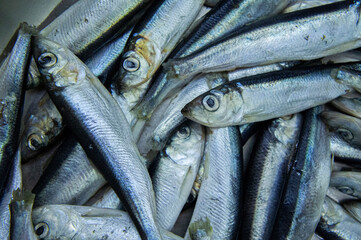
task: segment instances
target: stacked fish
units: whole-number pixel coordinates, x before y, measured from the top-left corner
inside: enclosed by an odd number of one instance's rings
[[[361,48],[361,0],[330,1],[250,0],[207,1],[203,0],[79,0],[41,30],[21,23],[8,52],[3,54],[0,72],[0,216],[0,239],[215,239],[361,239],[361,131],[361,52],[353,49]]]

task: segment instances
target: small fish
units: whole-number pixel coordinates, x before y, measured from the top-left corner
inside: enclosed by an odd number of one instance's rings
[[[358,201],[349,201],[347,202],[346,202],[342,205],[355,219],[361,223],[361,203]]]
[[[332,101],[331,102],[332,105],[338,109],[338,110],[347,114],[361,119],[361,94],[359,93],[354,92],[342,96]]]
[[[341,192],[358,198],[361,199],[361,173],[359,172],[347,171],[342,171],[340,172],[333,172],[331,177],[330,186],[337,188]]]
[[[361,164],[361,149],[352,146],[343,139],[339,134],[330,132],[330,149],[332,153],[335,157],[335,161],[344,162],[342,163],[351,164]]]

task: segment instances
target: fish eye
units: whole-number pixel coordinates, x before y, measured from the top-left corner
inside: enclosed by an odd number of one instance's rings
[[[202,104],[207,111],[212,111],[210,112],[216,111],[219,107],[219,102],[217,98],[215,97],[217,96],[211,95],[207,95],[203,98],[202,103]]]
[[[43,140],[42,136],[40,136],[37,134],[31,134],[28,138],[28,143],[27,141],[28,147],[32,150],[37,150],[42,146]]]
[[[186,125],[184,126],[183,126],[178,130],[177,135],[178,136],[182,138],[186,138],[190,136],[191,132],[190,128]]]
[[[336,188],[341,192],[346,194],[351,195],[354,193],[353,189],[347,186],[343,186]]]
[[[49,226],[45,223],[39,223],[35,226],[34,230],[35,228],[35,232],[39,237],[40,238],[44,238],[48,235],[49,231]]]
[[[40,55],[38,59],[38,63],[44,67],[50,67],[57,63],[57,57],[52,53],[44,53]]]
[[[343,139],[344,138],[346,140],[351,140],[353,139],[353,135],[352,132],[346,129],[342,128],[338,129],[337,128],[337,133],[341,135]]]
[[[123,67],[126,71],[131,72],[133,72],[139,69],[140,65],[139,60],[135,58],[131,57],[126,58],[123,62]]]

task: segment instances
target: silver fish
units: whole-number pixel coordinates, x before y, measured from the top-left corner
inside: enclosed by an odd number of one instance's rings
[[[276,220],[277,211],[281,200],[282,193],[288,173],[289,166],[294,156],[299,135],[302,125],[302,114],[296,114],[296,115],[275,119],[270,124],[260,135],[256,144],[252,158],[247,169],[247,174],[245,186],[247,186],[244,195],[244,208],[242,224],[241,239],[271,239],[273,225]]]
[[[235,80],[217,87],[198,97],[184,107],[182,112],[185,117],[210,127],[221,127],[235,125],[241,125],[246,123],[262,121],[292,114],[325,103],[342,95],[351,90],[348,86],[344,85],[333,79],[331,75],[332,68],[326,68],[318,67],[310,69],[287,70],[262,74]]]
[[[351,164],[361,164],[361,149],[352,146],[347,143],[340,135],[335,133],[331,133],[330,136],[330,149],[332,153],[335,157],[335,161],[344,162],[342,163]]]
[[[353,218],[338,204],[332,200],[326,197],[325,201],[322,208],[322,213],[320,221],[317,227],[317,233],[321,236],[326,239],[351,240],[359,240],[361,235],[361,224]]]
[[[350,93],[340,97],[332,101],[331,104],[339,110],[347,114],[361,119],[361,94],[356,92],[354,93]]]
[[[349,201],[347,202],[346,202],[342,205],[355,219],[361,223],[361,203],[358,201]]]
[[[339,172],[333,172],[331,177],[330,186],[337,188],[340,191],[344,193],[361,199],[361,184],[360,186],[361,180],[361,173],[357,172],[347,171],[343,171]]]
[[[35,43],[34,55],[40,71],[43,75],[48,92],[64,119],[69,125],[85,151],[92,161],[115,191],[122,201],[135,223],[141,236],[148,239],[162,239],[155,218],[155,210],[154,193],[152,188],[151,181],[144,162],[137,149],[129,126],[123,113],[115,100],[101,83],[79,59],[69,50],[49,40],[41,38],[36,38]]]
[[[273,229],[272,235],[270,239],[285,239],[302,240],[311,238],[316,228],[321,215],[322,205],[326,196],[327,191],[331,175],[332,167],[331,155],[329,147],[329,138],[327,129],[324,123],[320,120],[318,115],[325,109],[322,105],[305,111],[303,126],[301,130],[299,142],[297,146],[297,152],[286,183],[284,192]]]
[[[221,239],[233,239],[237,236],[237,232],[240,222],[240,215],[242,203],[242,148],[238,128],[234,127],[210,129],[207,138],[207,143],[205,151],[205,173],[190,224],[189,224],[185,239]]]
[[[233,32],[227,36],[210,44],[186,57],[169,60],[166,65],[170,72],[170,75],[183,79],[201,72],[216,72],[230,70],[241,67],[248,67],[273,63],[282,61],[305,60],[310,60],[337,53],[357,48],[361,46],[361,40],[359,19],[360,15],[360,1],[348,0],[313,8],[302,10],[277,16],[271,19],[266,19]],[[279,44],[286,42],[288,44]]]
[[[196,123],[190,121],[181,125],[173,135],[164,149],[160,153],[152,166],[151,172],[151,176],[155,193],[157,212],[157,217],[160,227],[166,230],[171,230],[185,204],[190,193],[197,174],[200,162],[203,155],[205,136],[204,130],[202,126]]]
[[[131,217],[126,212],[118,210],[98,208],[85,206],[61,205],[48,205],[36,208],[33,212],[33,220],[36,231],[41,239],[47,240],[62,239],[82,240],[84,239],[93,240],[106,239],[110,240],[121,239],[138,240],[142,239],[135,226],[132,221]],[[163,239],[168,240],[172,239],[179,240],[182,238],[163,230],[162,235]]]

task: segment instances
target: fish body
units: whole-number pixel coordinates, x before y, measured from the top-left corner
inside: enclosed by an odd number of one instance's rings
[[[167,66],[170,70],[170,74],[179,78],[185,78],[189,76],[193,76],[201,72],[216,72],[230,70],[242,67],[248,67],[273,63],[282,61],[305,60],[310,60],[345,51],[357,48],[361,46],[360,23],[359,24],[360,12],[360,1],[349,0],[344,1],[276,16],[271,19],[266,19],[239,29],[224,37],[185,57],[171,60],[167,62]]]
[[[361,189],[360,185],[361,179],[361,173],[357,172],[349,171],[342,171],[338,172],[333,172],[331,177],[330,186],[336,188],[340,191],[344,193],[361,199]]]
[[[361,223],[361,203],[358,201],[348,201],[341,205],[355,218],[355,219]]]
[[[121,209],[123,208],[123,204],[121,202],[119,198],[112,188],[108,187],[108,188],[100,199],[98,199],[93,205],[92,203],[92,207],[105,208],[117,209]]]
[[[238,129],[239,128],[233,127],[226,128],[210,129],[207,136],[207,142],[205,152],[204,174],[202,183],[200,187],[199,193],[193,214],[184,239],[198,239],[202,237],[202,239],[233,239],[237,236],[237,232],[240,222],[240,216],[242,200],[242,147]]]
[[[317,67],[312,69],[287,70],[262,74],[239,79],[227,83],[219,86],[199,96],[185,106],[182,111],[183,115],[192,120],[210,127],[220,127],[236,125],[241,125],[246,123],[262,121],[292,114],[325,103],[342,95],[351,90],[349,87],[334,80],[331,74],[332,68]]]
[[[34,55],[40,71],[44,77],[47,90],[50,96],[67,123],[92,161],[121,199],[133,220],[142,238],[147,239],[162,239],[155,218],[155,210],[154,193],[152,188],[151,181],[144,162],[137,149],[130,128],[124,115],[117,102],[102,84],[78,58],[69,50],[49,40],[42,38],[37,38],[35,42]]]
[[[82,205],[99,189],[107,182],[105,180],[98,170],[94,167],[81,146],[74,136],[69,136],[57,150],[49,165],[47,167],[40,178],[37,184],[32,191],[36,195],[34,205],[39,206],[51,204],[61,204]]]
[[[332,153],[335,157],[335,161],[344,162],[342,163],[351,164],[360,164],[361,162],[361,149],[352,146],[345,141],[339,134],[333,133],[331,131],[330,136],[330,149]]]
[[[331,104],[339,110],[349,115],[359,118],[361,118],[361,94],[354,92],[356,93],[347,94],[336,99],[331,102]]]
[[[18,33],[16,41],[7,59],[3,63],[0,69],[0,151],[0,193],[2,191],[18,147],[18,142],[20,131],[21,118],[23,106],[26,83],[26,76],[29,63],[29,59],[31,40],[31,36],[34,31],[26,24],[21,24]]]
[[[272,228],[276,218],[278,207],[280,203],[283,189],[288,173],[289,166],[294,156],[299,135],[302,125],[302,114],[296,114],[289,117],[275,119],[270,124],[258,137],[258,141],[255,146],[253,157],[248,165],[246,181],[247,181],[244,199],[244,208],[242,224],[241,239],[271,239]]]
[[[318,115],[323,111],[324,106],[320,106],[307,110],[304,115],[304,120],[302,128],[295,158],[289,174],[271,237],[270,239],[310,239],[314,233],[321,215],[322,205],[326,196],[327,191],[332,169],[331,162],[331,155],[329,147],[329,138],[327,129],[324,123],[320,120]]]
[[[205,136],[204,130],[202,126],[193,122],[186,122],[180,126],[174,133],[165,147],[160,153],[155,161],[154,161],[151,172],[151,176],[155,193],[157,209],[157,216],[160,227],[166,230],[171,230],[186,202],[190,193],[197,174],[200,162],[203,155]]]

